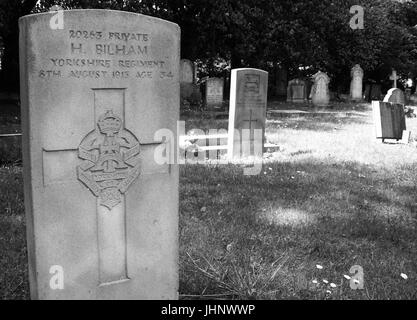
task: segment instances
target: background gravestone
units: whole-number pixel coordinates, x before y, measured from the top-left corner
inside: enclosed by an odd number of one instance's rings
[[[387,93],[385,97],[384,98],[383,102],[389,102],[395,104],[399,104],[404,105],[406,104],[404,92],[400,89],[396,88],[391,88]]]
[[[350,88],[350,98],[355,101],[359,101],[363,99],[363,70],[358,63],[352,68],[351,72],[351,76],[352,78]]]
[[[182,101],[186,100],[191,103],[196,104],[200,102],[201,96],[199,88],[196,84],[196,80],[195,78],[196,74],[195,69],[196,69],[195,64],[191,61],[187,59],[182,59],[180,63],[180,93]]]
[[[320,71],[313,75],[313,77],[314,83],[311,92],[311,97],[313,105],[318,106],[326,106],[329,104],[330,98],[330,94],[328,84],[329,86],[330,79],[327,75],[327,74]]]
[[[268,82],[268,73],[262,70],[249,68],[233,69],[232,71],[230,97],[229,119],[228,158],[236,158],[252,156],[262,157],[265,138],[265,129]]]
[[[298,79],[294,79],[290,81],[289,81],[287,89],[287,102],[293,102],[298,103],[307,101],[307,90],[306,83],[304,80]]]
[[[386,139],[393,139],[400,140],[403,136],[403,132],[406,128],[405,114],[403,105],[387,102],[376,101],[372,101],[372,106],[375,129],[377,139],[382,139],[383,142]]]
[[[175,132],[179,111],[179,69],[180,31],[178,25],[162,20],[134,13],[100,10],[73,10],[64,12],[65,27],[62,31],[49,29],[50,13],[26,16],[20,19],[20,56],[25,202],[31,297],[41,299],[176,299],[178,295],[178,168],[174,165],[156,163],[154,155],[157,148],[166,148],[166,142],[154,138],[157,131],[164,128]],[[63,287],[58,289],[51,285],[55,270],[63,271]]]
[[[225,79],[219,78],[208,78],[205,82],[205,99],[206,105],[209,109],[222,107],[223,102],[224,80]]]

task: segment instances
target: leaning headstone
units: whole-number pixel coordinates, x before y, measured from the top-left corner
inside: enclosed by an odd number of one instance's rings
[[[329,84],[330,80],[326,73],[320,71],[313,75],[313,77],[314,83],[311,92],[311,97],[313,105],[318,106],[326,106],[328,105],[330,100],[330,96],[328,84]]]
[[[377,139],[382,139],[383,142],[386,139],[394,139],[398,140],[402,139],[403,135],[403,131],[406,130],[406,126],[404,109],[403,105],[399,104],[395,104],[388,102],[372,101],[373,116],[376,134]]]
[[[396,88],[391,88],[386,95],[383,100],[385,102],[389,102],[395,104],[399,104],[404,105],[406,104],[404,92],[400,89]]]
[[[103,10],[73,10],[64,12],[65,30],[50,29],[51,14],[36,14],[20,18],[20,55],[25,205],[27,220],[27,238],[31,297],[35,299],[176,299],[178,294],[178,168],[171,164],[165,164],[154,157],[158,150],[167,148],[167,139],[154,134],[161,129],[175,133],[179,112],[179,71],[180,29],[176,24],[140,14]]]
[[[208,78],[205,82],[205,100],[207,108],[210,109],[221,107],[223,103],[224,79],[220,78]]]
[[[362,91],[363,89],[363,77],[364,73],[362,68],[361,68],[359,64],[357,64],[352,68],[351,72],[351,76],[352,78],[350,88],[350,98],[355,101],[359,101],[363,99],[363,95]]]
[[[267,103],[268,73],[262,70],[249,68],[232,69],[230,97],[229,119],[228,158],[243,158],[253,156],[258,157],[262,157],[265,138],[266,107]]]
[[[294,79],[290,81],[289,81],[287,89],[287,102],[301,103],[307,101],[307,90],[306,83],[304,80],[298,79]]]

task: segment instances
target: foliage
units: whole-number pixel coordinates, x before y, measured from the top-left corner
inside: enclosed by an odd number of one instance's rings
[[[98,8],[130,11],[155,16],[178,23],[182,30],[182,57],[200,61],[208,73],[220,74],[216,61],[227,61],[227,69],[245,66],[255,67],[273,71],[279,66],[284,66],[289,69],[290,76],[308,76],[319,70],[327,72],[333,78],[332,82],[347,87],[350,79],[350,68],[358,62],[365,71],[365,77],[377,80],[386,79],[393,67],[403,76],[416,76],[417,70],[417,1],[374,0],[209,0],[41,0],[33,11],[46,11],[56,3],[66,9],[83,8]],[[4,62],[7,66],[4,79],[11,79],[10,74],[17,78],[17,16],[28,13],[36,1],[28,0],[24,1],[4,0],[0,6],[0,34],[6,46],[6,57]],[[348,24],[353,15],[348,10],[354,5],[361,5],[365,10],[365,29],[352,30]]]

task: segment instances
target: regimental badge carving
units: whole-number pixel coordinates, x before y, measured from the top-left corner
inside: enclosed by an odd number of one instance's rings
[[[122,119],[109,110],[99,118],[96,129],[88,134],[82,141],[78,150],[78,157],[84,161],[77,168],[78,179],[100,200],[99,204],[106,207],[110,210],[120,203],[124,194],[132,183],[140,175],[140,144],[138,140],[131,132],[124,128]]]

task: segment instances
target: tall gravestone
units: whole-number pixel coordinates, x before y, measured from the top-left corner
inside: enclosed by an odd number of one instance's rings
[[[359,101],[363,99],[363,77],[364,73],[362,68],[361,68],[359,64],[357,64],[352,68],[351,72],[351,76],[352,78],[350,88],[350,98],[355,101]]]
[[[176,133],[176,123],[179,116],[179,70],[180,28],[173,23],[147,16],[125,12],[102,10],[72,10],[63,13],[65,29],[50,29],[51,13],[26,16],[20,19],[20,55],[25,202],[31,297],[35,299],[177,299],[178,292],[178,168],[174,165],[158,163],[154,155],[157,149],[166,148],[169,141],[153,138],[159,129],[168,129]]]
[[[224,80],[221,78],[208,78],[205,83],[206,88],[205,89],[205,98],[206,106],[210,109],[218,107],[221,107],[223,102]]]
[[[326,106],[329,104],[330,98],[330,94],[328,86],[330,81],[330,79],[327,75],[327,74],[320,71],[313,75],[313,77],[314,83],[311,92],[311,97],[313,105],[318,106]]]
[[[228,139],[228,158],[243,158],[253,156],[258,157],[262,157],[265,138],[265,131],[268,79],[268,73],[262,70],[249,68],[232,69],[230,96]]]

